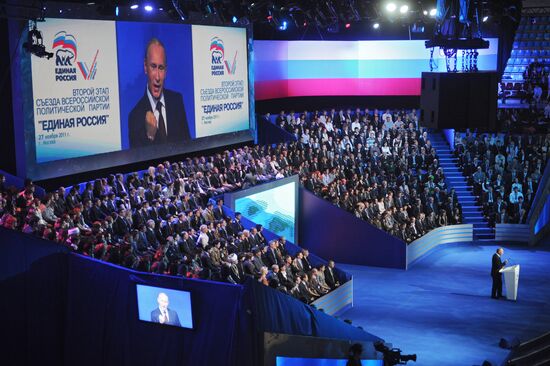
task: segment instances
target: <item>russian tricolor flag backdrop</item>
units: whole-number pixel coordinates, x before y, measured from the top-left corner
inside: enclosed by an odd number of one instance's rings
[[[423,39],[412,41],[254,41],[255,78],[255,100],[303,96],[420,96],[421,76],[422,71],[429,71],[430,50],[425,48]],[[479,70],[496,70],[497,66],[498,38],[490,38],[490,49],[479,50],[478,65]],[[437,71],[446,71],[445,59],[436,47],[434,54],[438,67]],[[463,52],[459,51],[457,70],[462,70],[461,58]]]

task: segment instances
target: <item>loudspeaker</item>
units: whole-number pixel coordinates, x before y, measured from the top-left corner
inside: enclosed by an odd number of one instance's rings
[[[497,94],[498,76],[496,72],[456,73],[446,73],[423,72],[421,83],[421,125],[425,127],[442,129],[451,128],[459,129],[476,128],[491,130],[496,130]]]

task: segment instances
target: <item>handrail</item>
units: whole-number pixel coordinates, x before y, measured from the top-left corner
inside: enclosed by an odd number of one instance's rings
[[[407,269],[413,263],[424,256],[433,249],[443,244],[462,242],[468,242],[473,241],[473,224],[463,224],[459,225],[450,225],[437,228],[429,232],[425,235],[409,244],[407,247]]]
[[[529,211],[526,222],[530,222],[532,216],[534,211],[540,209],[540,201],[545,201],[540,199],[543,193],[550,181],[550,159],[548,159],[543,175],[538,185],[537,190]]]

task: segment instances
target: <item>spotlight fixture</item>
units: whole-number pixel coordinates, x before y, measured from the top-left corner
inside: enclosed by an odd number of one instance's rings
[[[345,26],[346,30],[347,29],[351,28],[351,24],[350,23],[346,23]]]
[[[145,5],[144,8],[144,10],[148,12],[152,12],[153,11],[153,7],[150,5]]]
[[[429,14],[431,17],[435,17],[437,13],[437,9],[436,8],[432,8],[429,13]]]
[[[132,4],[130,7],[130,9],[135,10],[139,8],[139,5],[137,4]]]
[[[389,12],[394,12],[397,8],[396,4],[392,2],[391,2],[386,5],[386,10]]]
[[[287,30],[287,28],[288,24],[286,20],[284,21],[283,21],[279,27],[279,30],[283,31]]]
[[[409,9],[408,5],[402,5],[399,10],[401,14],[403,14],[407,13]]]
[[[38,57],[43,58],[47,58],[48,60],[54,56],[53,52],[48,52],[43,42],[42,32],[37,29],[36,21],[29,21],[29,30],[27,36],[27,42],[23,42],[23,48],[30,53]]]
[[[426,10],[424,10],[423,13],[426,17],[428,15],[428,11]]]
[[[380,25],[379,23],[374,23],[373,26],[374,29],[379,29]]]
[[[484,22],[486,22],[489,18],[489,16],[484,16],[482,20]]]
[[[236,16],[233,16],[232,19],[232,21],[234,24],[237,23],[237,19],[238,20]]]

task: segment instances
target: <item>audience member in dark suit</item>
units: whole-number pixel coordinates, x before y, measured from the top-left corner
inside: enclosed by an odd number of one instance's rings
[[[160,40],[153,38],[147,44],[144,62],[144,70],[147,77],[147,85],[146,92],[129,114],[128,123],[130,148],[170,142],[176,142],[180,143],[190,140],[182,94],[164,88],[167,71],[166,49]]]
[[[328,265],[326,266],[324,274],[325,274],[325,281],[330,288],[333,289],[339,286],[340,285],[336,274],[334,270],[335,266],[335,264],[333,260],[329,260]]]
[[[499,271],[507,264],[508,260],[502,261],[502,256],[504,252],[503,248],[498,248],[496,252],[492,257],[492,266],[491,270],[492,282],[492,287],[491,298],[497,299],[502,297],[502,275]]]

